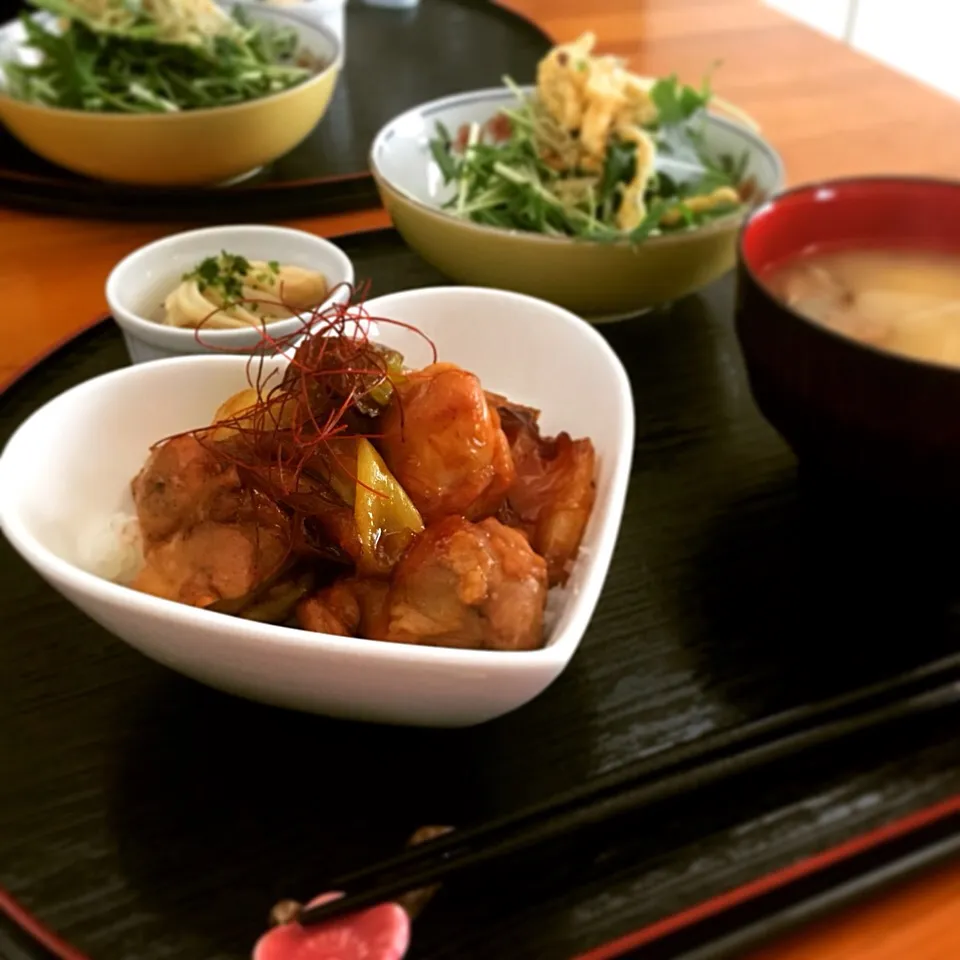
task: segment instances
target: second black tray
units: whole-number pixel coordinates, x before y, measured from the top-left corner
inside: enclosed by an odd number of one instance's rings
[[[395,849],[421,823],[468,824],[540,800],[639,757],[661,758],[790,710],[812,721],[823,700],[916,671],[957,665],[957,587],[948,531],[841,500],[827,486],[799,483],[794,459],[752,406],[731,329],[732,282],[729,278],[671,308],[603,329],[631,373],[638,418],[633,475],[619,546],[598,612],[570,669],[541,698],[513,715],[468,731],[402,730],[357,725],[273,710],[210,691],[151,663],[81,616],[40,581],[4,543],[0,548],[0,615],[6,623],[0,658],[0,885],[96,960],[245,958],[271,903],[282,896],[310,896],[317,878]],[[563,957],[675,913],[895,818],[941,801],[960,789],[960,748],[941,720],[920,719],[899,730],[694,793],[679,792],[624,832],[624,857],[601,879],[570,877],[565,890],[532,897],[511,884],[481,897],[451,890],[419,922],[412,958]],[[96,326],[28,372],[1,398],[0,440],[48,397],[126,361],[119,335],[110,322]],[[442,281],[391,232],[342,238],[361,278],[373,277],[375,294]]]
[[[35,156],[0,126],[0,204],[68,216],[195,222],[248,222],[328,214],[378,205],[377,191],[368,170],[368,155],[373,136],[389,119],[422,102],[472,89],[499,85],[505,73],[527,82],[550,44],[543,32],[523,17],[488,0],[423,0],[412,10],[390,10],[351,0],[346,9],[346,59],[330,108],[315,130],[294,150],[241,183],[228,187],[170,189],[133,187],[99,182],[70,173]]]

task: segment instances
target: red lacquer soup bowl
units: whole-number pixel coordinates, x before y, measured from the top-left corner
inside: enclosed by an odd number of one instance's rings
[[[790,309],[766,288],[764,277],[775,267],[816,249],[877,248],[912,251],[925,250],[960,255],[960,182],[904,178],[865,178],[821,183],[787,191],[755,211],[740,233],[736,327],[754,400],[763,415],[793,448],[801,463],[865,485],[863,490],[960,501],[960,368],[896,355],[838,334]]]

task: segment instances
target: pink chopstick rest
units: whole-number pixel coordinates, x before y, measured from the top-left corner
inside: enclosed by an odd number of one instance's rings
[[[386,903],[314,926],[304,927],[294,921],[276,926],[263,935],[254,946],[252,960],[401,960],[408,950],[411,928],[410,919],[406,911],[397,903]],[[341,897],[341,893],[325,893],[312,900],[307,906],[314,906]]]
[[[252,960],[402,960],[409,946],[412,920],[419,915],[439,888],[435,885],[409,892],[398,898],[400,902],[385,903],[319,924],[305,927],[296,922],[302,908],[298,901],[286,900],[276,904],[271,914],[271,922],[277,924],[259,939],[253,949]],[[417,846],[448,833],[453,828],[445,826],[426,826],[417,830],[408,841],[407,847]],[[307,907],[317,906],[342,897],[342,892],[326,892],[308,902]]]

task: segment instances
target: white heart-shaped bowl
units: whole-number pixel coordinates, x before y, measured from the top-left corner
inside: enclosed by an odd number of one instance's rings
[[[43,578],[91,618],[151,658],[201,682],[254,700],[340,717],[413,725],[464,726],[482,722],[516,709],[542,692],[568,665],[591,618],[608,570],[622,516],[633,448],[634,414],[629,380],[617,356],[598,332],[566,310],[526,296],[503,291],[462,288],[425,288],[369,301],[370,315],[414,325],[434,342],[440,358],[477,372],[486,388],[542,410],[543,430],[591,437],[598,454],[597,501],[569,582],[553,604],[545,648],[527,653],[463,650],[343,638],[247,621],[142,594],[91,573],[85,555],[91,541],[102,537],[118,512],[131,512],[130,481],[142,465],[151,444],[168,435],[208,423],[220,402],[246,384],[246,360],[240,357],[203,355],[150,362],[103,375],[69,390],[30,416],[11,438],[0,459],[0,525],[12,545]],[[433,359],[425,340],[404,328],[380,322],[378,340],[403,351],[410,366],[421,366]]]

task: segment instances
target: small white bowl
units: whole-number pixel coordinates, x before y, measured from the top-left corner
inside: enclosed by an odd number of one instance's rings
[[[319,271],[324,274],[333,293],[325,303],[345,302],[350,294],[345,284],[354,284],[354,267],[345,253],[329,241],[301,230],[265,225],[232,225],[198,229],[172,235],[141,247],[120,261],[111,271],[106,284],[106,298],[113,316],[122,331],[129,355],[134,363],[198,353],[250,352],[260,345],[262,331],[258,328],[219,330],[203,330],[201,343],[193,330],[167,326],[149,318],[157,315],[165,298],[198,263],[225,250],[252,259],[269,260]],[[302,325],[302,319],[295,317],[268,324],[271,337],[280,337],[296,332]]]
[[[242,357],[209,355],[162,361],[116,371],[77,386],[48,403],[19,426],[0,458],[0,526],[13,546],[41,576],[90,617],[153,659],[200,681],[249,698],[301,710],[370,721],[439,726],[470,726],[514,710],[540,694],[568,665],[589,622],[608,571],[623,512],[633,448],[634,414],[629,380],[616,354],[594,329],[564,309],[519,294],[476,288],[430,288],[386,296],[369,302],[370,314],[413,324],[435,342],[440,358],[476,371],[487,388],[541,409],[543,430],[591,437],[598,454],[597,499],[570,582],[556,599],[544,649],[528,652],[461,650],[343,638],[247,621],[141,594],[88,572],[84,545],[105,533],[118,512],[132,512],[130,481],[142,465],[151,444],[167,435],[208,423],[221,400],[245,385],[246,362]],[[406,329],[380,322],[378,340],[402,351],[410,364],[419,367],[432,359],[427,343]],[[281,366],[287,361],[277,356],[266,363]]]

